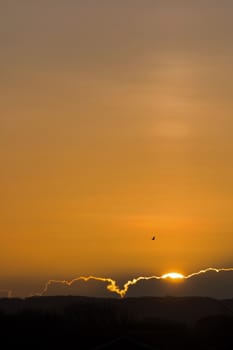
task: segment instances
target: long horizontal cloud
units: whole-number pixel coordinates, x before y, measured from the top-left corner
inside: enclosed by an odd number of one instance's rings
[[[69,281],[67,280],[54,280],[52,279],[46,282],[42,290],[34,295],[38,296],[62,294],[74,294],[85,295],[87,291],[88,295],[99,296],[110,296],[110,292],[121,297],[130,296],[162,296],[166,295],[185,296],[195,295],[222,298],[232,297],[233,293],[233,268],[213,268],[211,267],[185,276],[176,273],[172,273],[160,276],[140,276],[127,281],[121,288],[116,281],[110,278],[91,276],[80,276]],[[81,282],[92,282],[88,291],[89,284],[83,290],[83,283],[80,285]],[[97,285],[104,284],[102,289]]]

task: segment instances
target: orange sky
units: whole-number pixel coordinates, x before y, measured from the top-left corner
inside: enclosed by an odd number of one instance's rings
[[[152,1],[148,0],[106,1],[15,1],[1,5],[0,18],[0,62],[1,68],[0,91],[0,157],[1,161],[0,184],[1,197],[0,208],[0,287],[17,287],[26,292],[48,278],[69,278],[79,275],[123,276],[161,274],[173,271],[188,273],[210,266],[232,266],[233,224],[232,214],[233,202],[233,119],[232,115],[233,105],[233,44],[232,25],[233,5],[231,1]],[[157,241],[150,241],[153,234],[157,236]],[[20,278],[24,286],[19,287]]]

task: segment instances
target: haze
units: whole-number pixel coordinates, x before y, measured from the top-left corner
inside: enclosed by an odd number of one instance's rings
[[[0,212],[0,287],[18,289],[20,293],[27,293],[41,286],[47,278],[72,278],[79,275],[90,275],[117,277],[163,274],[173,271],[186,274],[211,266],[232,266],[233,222],[232,218],[233,198],[233,140],[232,136],[233,122],[232,112],[233,104],[233,3],[229,0],[193,1],[162,0],[90,1],[54,0],[44,1],[0,1],[0,157],[1,161],[0,184],[1,195]],[[156,241],[150,241],[155,233]]]

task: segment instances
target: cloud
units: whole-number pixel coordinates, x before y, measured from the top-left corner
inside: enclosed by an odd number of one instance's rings
[[[106,297],[111,295],[113,297],[117,295],[120,297],[159,296],[165,296],[169,295],[174,296],[205,296],[219,298],[231,298],[233,294],[233,268],[213,268],[211,267],[185,276],[174,273],[170,273],[160,276],[141,276],[130,280],[124,283],[121,288],[116,281],[110,278],[106,278],[93,276],[80,276],[71,280],[50,280],[46,282],[44,287],[40,293],[33,294],[39,296],[64,294],[96,296]],[[105,284],[105,289],[100,288],[100,284]],[[87,282],[86,289],[85,288],[86,281]]]

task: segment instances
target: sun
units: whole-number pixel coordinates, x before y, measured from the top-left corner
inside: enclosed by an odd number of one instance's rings
[[[170,272],[172,273],[168,273],[161,276],[163,277],[160,278],[165,279],[169,278],[172,279],[183,279],[185,278],[182,274],[174,272]]]

